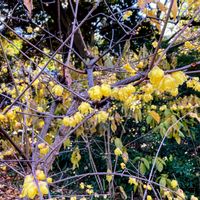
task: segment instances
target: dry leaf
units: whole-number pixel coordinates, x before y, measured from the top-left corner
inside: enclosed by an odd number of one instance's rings
[[[189,113],[189,116],[198,120],[199,123],[200,121],[200,117],[198,117],[197,113]]]
[[[178,11],[177,0],[174,0],[172,7],[172,8],[171,12],[174,20],[176,20],[177,15]]]
[[[157,2],[157,5],[160,11],[166,12],[167,9],[163,3],[159,2]]]
[[[158,113],[154,111],[150,111],[149,113],[157,123],[160,123],[160,117]]]
[[[72,83],[72,78],[68,68],[65,68],[65,80],[67,84],[68,87],[70,87]]]
[[[143,10],[145,8],[146,4],[147,4],[153,1],[151,0],[138,0],[138,4],[139,8]]]
[[[24,0],[23,2],[29,13],[29,17],[31,18],[33,8],[33,4],[32,0]]]

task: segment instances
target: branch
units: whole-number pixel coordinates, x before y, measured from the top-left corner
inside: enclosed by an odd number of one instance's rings
[[[6,138],[13,146],[22,157],[24,160],[28,160],[28,158],[26,156],[18,146],[12,139],[5,130],[1,127],[0,128],[0,134],[1,136]],[[28,165],[31,169],[31,166],[30,162],[27,162]]]

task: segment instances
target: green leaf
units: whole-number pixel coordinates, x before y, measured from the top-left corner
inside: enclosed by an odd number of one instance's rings
[[[140,157],[138,156],[134,158],[132,162],[135,163],[139,160],[140,160]]]
[[[141,161],[139,168],[140,173],[143,175],[146,173],[146,167],[144,163],[142,162]]]
[[[151,124],[151,123],[153,119],[149,114],[146,119],[147,124]]]
[[[159,172],[161,172],[163,169],[163,165],[157,158],[156,163],[156,167]]]
[[[160,157],[156,158],[164,165],[166,165],[165,161],[161,158]]]
[[[123,145],[121,139],[120,138],[116,138],[114,142],[116,147],[122,149]]]
[[[140,160],[143,161],[145,165],[145,166],[148,170],[150,168],[149,163],[149,161],[147,159],[143,158]]]
[[[162,177],[159,182],[160,185],[165,186],[166,186],[166,178],[164,177]]]
[[[138,183],[137,185],[134,185],[134,193],[135,193],[138,187]]]

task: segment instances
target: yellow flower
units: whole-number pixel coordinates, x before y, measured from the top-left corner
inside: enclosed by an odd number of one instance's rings
[[[176,88],[170,91],[170,92],[172,96],[177,96],[178,94],[178,88]]]
[[[153,85],[158,87],[160,82],[164,76],[164,71],[158,67],[157,66],[155,67],[149,72],[148,76],[150,80],[150,83]]]
[[[194,46],[191,42],[187,41],[186,41],[184,45],[185,47],[189,49],[193,49],[194,47]]]
[[[170,75],[166,75],[163,79],[161,84],[160,87],[161,91],[169,91],[169,92],[177,87],[177,84],[175,79]]]
[[[149,185],[144,184],[143,187],[145,190],[147,187],[147,190],[152,190],[151,186]]]
[[[87,193],[90,195],[94,193],[93,189],[87,189],[86,192]]]
[[[153,85],[149,83],[147,83],[142,89],[145,93],[150,94],[152,94],[154,91]]]
[[[175,104],[174,103],[170,109],[173,110],[177,110],[177,105]]]
[[[178,72],[174,72],[170,75],[177,81],[175,82],[179,85],[182,85],[187,79],[187,78],[184,72],[180,71],[176,71]]]
[[[90,113],[91,113],[92,109],[89,103],[85,102],[82,102],[78,108],[79,112],[82,114],[86,114],[86,115]]]
[[[76,196],[72,196],[71,198],[70,196],[70,200],[77,200]]]
[[[41,170],[37,170],[36,173],[37,179],[40,180],[45,180],[46,178],[46,177],[43,171]]]
[[[103,96],[108,97],[110,96],[112,91],[111,92],[111,88],[109,84],[102,84],[101,87],[101,92]]]
[[[10,112],[9,110],[6,114],[6,117],[10,120],[14,120],[16,115],[16,113],[15,112],[10,110]]]
[[[0,166],[1,170],[6,171],[7,167],[4,165],[2,166]]]
[[[112,91],[111,96],[116,99],[120,98],[119,97],[119,90],[121,89],[117,88],[116,88],[112,89]]]
[[[40,149],[45,148],[46,144],[45,143],[41,143],[39,144],[38,145],[39,150]]]
[[[156,42],[155,40],[152,44],[153,47],[156,48],[158,44],[157,40]]]
[[[2,114],[0,112],[0,121],[5,121],[6,119],[6,117]]]
[[[98,121],[98,123],[102,123],[100,122],[105,123],[107,121],[109,114],[108,113],[104,111],[99,111],[101,112],[97,113],[97,116],[96,114]]]
[[[33,31],[32,27],[28,26],[27,28],[26,26],[27,33],[32,33]]]
[[[152,197],[149,195],[147,195],[147,200],[152,200]]]
[[[30,183],[27,189],[27,197],[31,199],[34,199],[38,192],[38,190],[36,185],[33,181],[32,183]]]
[[[47,183],[49,183],[49,184],[53,182],[53,179],[50,177],[47,178]]]
[[[123,16],[123,20],[127,20],[132,14],[133,12],[129,10],[125,12],[124,12]]]
[[[135,71],[136,72],[131,66],[128,62],[127,64],[123,65],[123,69],[124,69],[128,72],[134,75]]]
[[[45,110],[43,108],[39,106],[38,108],[37,106],[37,111],[39,112],[43,112]]]
[[[121,169],[125,169],[126,167],[125,163],[120,163]]]
[[[91,185],[87,185],[85,186],[89,189],[92,189],[94,187]]]
[[[130,177],[128,182],[131,186],[132,184],[137,185],[138,184],[135,178]]]
[[[62,96],[63,92],[63,87],[59,85],[55,85],[53,89],[54,94],[57,96]]]
[[[173,189],[177,187],[178,186],[178,182],[176,180],[172,180],[171,183],[171,185]]]
[[[106,180],[110,183],[112,179],[112,175],[106,175]],[[106,171],[109,173],[113,172],[109,169]]]
[[[2,152],[0,152],[0,159],[4,159],[4,156]]]
[[[89,89],[88,93],[91,99],[94,100],[101,100],[102,96],[103,96],[101,91],[101,87],[97,85],[98,86],[95,86]]]
[[[85,185],[82,181],[80,184],[80,188],[83,189],[85,188]]]
[[[146,102],[146,103],[152,100],[153,98],[154,97],[150,94],[144,94],[143,97],[144,102]]]
[[[120,148],[117,147],[114,151],[114,153],[117,157],[118,156],[122,155],[122,150],[121,152]]]
[[[76,112],[73,117],[76,124],[80,123],[83,119],[83,115],[79,112]]]
[[[49,147],[47,146],[44,148],[40,149],[40,154],[45,155],[49,152]]]
[[[141,69],[142,68],[144,67],[144,64],[141,60],[136,67]]]
[[[151,109],[156,110],[157,108],[157,106],[155,105],[151,105]]]
[[[81,156],[80,151],[78,147],[76,147],[72,153],[71,158],[71,160],[70,158],[72,165],[73,163],[73,170],[77,167],[79,167],[79,161],[81,160]]]
[[[71,122],[70,117],[64,117],[62,122],[64,126],[70,126]]]
[[[159,110],[162,111],[166,110],[168,108],[166,107],[168,106],[164,105],[160,107]]]
[[[48,194],[48,192],[47,183],[43,181],[39,181],[39,187],[42,194],[44,195]]]

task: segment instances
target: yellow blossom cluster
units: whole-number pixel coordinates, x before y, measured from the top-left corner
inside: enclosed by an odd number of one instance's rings
[[[4,159],[5,156],[9,156],[14,155],[15,151],[11,148],[9,149],[8,149],[4,151],[0,152],[0,159]]]
[[[156,66],[149,72],[148,76],[150,80],[150,83],[153,85],[154,89],[158,90],[160,92],[167,92],[171,93],[172,96],[177,96],[178,92],[178,86],[183,84],[187,79],[186,75],[181,71],[174,72],[170,74],[165,75],[163,70]]]
[[[101,100],[102,97],[111,97],[117,100],[123,101],[123,102],[127,100],[129,96],[130,97],[136,90],[135,87],[130,84],[129,84],[126,86],[119,88],[115,88],[111,89],[110,85],[104,84],[100,85],[102,86],[95,86],[89,89],[88,93],[90,98],[93,100],[97,101]]]
[[[89,103],[85,102],[82,102],[78,108],[79,112],[84,115],[86,115],[92,112],[93,109],[92,108]]]
[[[63,87],[59,85],[55,85],[52,90],[52,91],[55,95],[60,97],[61,95],[62,97],[63,91]]]
[[[49,151],[49,146],[48,145],[44,143],[40,143],[39,145],[38,143],[38,148],[40,151],[41,156],[42,155],[46,155]]]
[[[136,90],[134,86],[130,84],[127,84],[129,85],[119,88],[115,88],[112,90],[112,94],[111,96],[117,100],[119,100],[125,102]]]
[[[194,49],[195,47],[191,42],[187,41],[184,43],[184,47],[188,49]]]
[[[129,10],[128,10],[124,12],[123,16],[123,20],[128,20],[128,19],[132,14],[133,12]]]
[[[35,196],[40,194],[44,195],[48,194],[48,183],[52,183],[52,178],[49,177],[47,178],[42,170],[37,170],[36,173],[36,178],[37,180],[35,180],[33,175],[27,175],[25,178],[22,191],[20,195],[20,198],[29,197],[27,198],[34,199],[35,197]],[[38,185],[37,187],[36,181],[37,181]]]
[[[14,127],[16,126],[16,128],[19,127],[21,127],[21,123],[18,122],[19,118],[18,119],[19,115],[18,117],[17,112],[21,112],[21,111],[20,107],[16,106],[17,107],[13,107],[11,111],[10,109],[6,114],[0,113],[0,121],[2,124],[6,123],[4,124],[8,123]],[[27,125],[29,125],[28,120],[29,119],[27,116]],[[7,109],[7,107],[5,107],[3,111]]]
[[[187,81],[187,87],[192,88],[196,91],[200,92],[200,85],[199,78],[197,77],[195,77]]]
[[[102,84],[101,86],[97,85],[93,87],[90,88],[88,92],[89,95],[91,99],[95,101],[97,100],[97,101],[101,100],[102,97],[109,97],[111,94],[111,89],[110,85],[106,84]]]
[[[64,117],[62,121],[63,125],[71,127],[74,127],[82,121],[84,116],[82,116],[84,115],[80,113],[82,112],[76,112],[73,116],[69,117],[68,116]]]
[[[154,88],[152,84],[151,83],[147,83],[146,85],[141,88],[144,93],[142,97],[145,103],[146,101],[146,103],[152,100],[153,98],[152,93],[154,92]]]
[[[105,123],[108,119],[109,115],[110,114],[104,111],[100,111],[94,116],[97,117],[98,124],[99,123]]]
[[[8,71],[7,67],[6,66],[2,66],[0,70],[0,75],[3,75],[7,73]]]
[[[94,193],[93,186],[91,185],[85,185],[82,181],[80,184],[80,189],[83,189],[81,190],[85,189],[86,193],[90,195]]]

